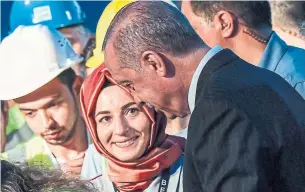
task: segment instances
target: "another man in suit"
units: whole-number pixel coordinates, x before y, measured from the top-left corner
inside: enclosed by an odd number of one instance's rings
[[[272,31],[271,16],[271,9],[268,1],[182,1],[182,11],[186,16],[200,37],[211,47],[216,45],[220,45],[224,48],[230,49],[241,58],[252,64],[272,71],[280,75],[287,81],[305,98],[305,50],[287,45],[276,33]]]
[[[122,85],[130,90],[137,102],[144,102],[162,111],[170,118],[183,117],[192,112],[188,133],[183,176],[184,182],[184,192],[262,192],[271,190],[275,192],[283,191],[292,192],[300,192],[305,191],[305,128],[305,101],[286,81],[276,74],[249,64],[242,60],[232,52],[219,46],[210,48],[203,42],[190,25],[186,18],[176,9],[162,2],[144,2],[138,1],[126,6],[116,15],[107,31],[103,47],[105,55],[105,64],[111,71],[114,78]]]

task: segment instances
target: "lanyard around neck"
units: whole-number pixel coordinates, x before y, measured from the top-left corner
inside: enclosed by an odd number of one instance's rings
[[[170,168],[165,169],[162,173],[160,183],[158,192],[167,192],[169,182],[170,176]],[[113,182],[114,191],[116,192],[120,192],[115,186]]]

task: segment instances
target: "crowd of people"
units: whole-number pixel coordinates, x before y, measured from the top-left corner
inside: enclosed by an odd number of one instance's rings
[[[13,1],[9,23],[10,33],[0,44],[1,155],[1,191],[13,192],[52,191],[156,192],[305,192],[305,17],[305,1],[158,1],[112,0],[104,9],[93,34],[86,26],[86,17],[77,1]]]

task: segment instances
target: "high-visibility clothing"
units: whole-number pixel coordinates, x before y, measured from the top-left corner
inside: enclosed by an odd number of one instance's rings
[[[36,166],[46,168],[56,168],[58,167],[58,163],[50,150],[47,145],[44,139],[38,136],[34,135],[30,140],[24,143],[19,145],[15,148],[6,152],[2,153],[1,154],[1,159],[3,159],[7,160],[11,162],[15,162],[26,163],[30,166]]]
[[[23,115],[19,109],[16,105],[15,105],[10,108],[9,107],[8,116],[8,123],[6,127],[6,140],[5,151],[11,150],[20,144],[24,143],[31,139],[32,138],[34,134],[27,124]]]

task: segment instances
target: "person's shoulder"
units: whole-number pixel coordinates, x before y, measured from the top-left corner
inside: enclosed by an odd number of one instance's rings
[[[96,148],[95,148],[94,144],[90,144],[85,154],[88,155],[95,155],[97,152]]]
[[[25,150],[25,145],[23,144],[21,144],[19,145],[14,148],[7,151],[1,153],[1,158],[2,160],[6,160],[12,162],[19,162],[23,163],[25,163],[23,162],[27,160],[25,158],[21,158],[24,156]]]
[[[304,82],[305,80],[305,64],[304,66],[305,60],[305,50],[303,49],[292,46],[288,46],[288,48],[286,52],[282,58],[276,70],[277,73],[281,73],[283,77],[284,78],[293,86],[298,83],[300,82]]]
[[[43,142],[42,138],[38,137],[39,136],[34,135],[31,139],[26,142],[19,144],[14,148],[9,150],[2,153],[1,152],[1,157],[2,159],[6,159],[12,161],[20,162],[23,163],[23,161],[26,161],[26,156],[29,156],[29,154],[42,152],[41,148],[43,144],[42,142]]]
[[[284,54],[288,54],[296,56],[296,55],[299,56],[297,59],[303,59],[305,58],[304,53],[305,55],[305,49],[289,45],[288,44],[288,48],[286,53]]]
[[[96,148],[94,144],[90,144],[85,154],[86,156],[91,158],[92,156],[92,160],[98,160],[96,161],[102,160],[103,162],[106,161],[106,158],[99,153]]]
[[[85,156],[81,173],[81,178],[87,180],[88,180],[100,191],[109,191],[113,190],[112,184],[108,176],[107,171],[107,163],[106,158],[99,153],[96,149],[93,143],[88,148],[85,154]]]
[[[267,96],[265,92],[259,90],[268,90],[268,92],[279,92],[293,90],[287,82],[282,77],[284,77],[278,73],[275,73],[269,70],[268,70],[252,65],[239,58],[232,61],[232,62],[213,72],[210,76],[206,81],[199,81],[197,87],[201,86],[200,97],[211,98],[227,98],[231,100],[238,99],[241,97],[244,92],[248,93],[253,92],[257,95]],[[303,65],[304,61],[302,64],[303,72],[305,76],[305,65]],[[291,73],[290,72],[291,78],[296,78],[295,74]],[[248,98],[252,98],[251,94]],[[204,77],[201,78],[204,79]]]
[[[252,86],[266,84],[262,79],[256,78],[259,77],[266,78],[271,72],[251,65],[241,59],[237,59],[217,70],[212,73],[208,78],[202,77],[202,79],[199,79],[197,86],[197,91],[200,91],[195,95],[201,98],[209,99],[220,98],[227,98],[231,96],[239,96],[235,94],[240,90]]]

